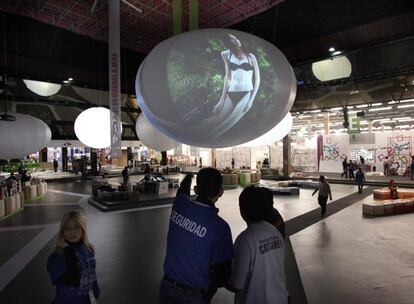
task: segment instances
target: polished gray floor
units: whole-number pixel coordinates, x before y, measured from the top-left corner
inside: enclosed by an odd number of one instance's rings
[[[414,219],[414,214],[410,214],[377,218],[363,218],[361,212],[361,201],[323,220],[292,236],[291,240],[307,297],[309,303],[319,304],[338,303],[360,303],[375,304],[398,303],[403,304],[414,303],[414,247],[413,237]]]
[[[47,198],[34,202],[22,212],[0,223],[0,303],[49,303],[53,297],[53,290],[46,272],[46,259],[55,246],[55,238],[61,216],[71,209],[83,210],[87,217],[90,237],[96,248],[98,278],[102,291],[102,297],[98,303],[156,303],[158,284],[161,277],[170,206],[165,206],[109,213],[102,213],[86,203],[90,181],[50,185]],[[413,282],[413,245],[411,233],[414,214],[373,219],[361,218],[361,203],[356,203],[320,220],[317,199],[311,196],[312,190],[302,189],[299,197],[275,196],[275,205],[287,221],[297,219],[309,214],[308,227],[290,237],[298,268],[298,278],[302,279],[308,303],[413,303],[405,301],[414,295],[408,284]],[[246,227],[239,214],[238,203],[239,189],[227,190],[218,203],[221,216],[229,222],[234,238]],[[335,184],[332,187],[334,201],[355,200],[356,186]],[[233,303],[233,295],[225,290],[220,290],[212,303]],[[304,299],[294,303],[306,303]]]

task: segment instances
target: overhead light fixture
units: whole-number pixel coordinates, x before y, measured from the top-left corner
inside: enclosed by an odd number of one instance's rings
[[[407,105],[400,105],[396,107],[398,108],[409,108],[414,107],[414,104],[409,104]]]
[[[334,47],[330,47],[329,50],[331,52],[335,52],[335,48]]]
[[[368,105],[357,105],[356,108],[364,108],[368,107]]]
[[[414,101],[414,99],[404,99],[406,100],[401,100],[398,102],[403,103],[410,102]]]
[[[70,77],[69,76],[68,81],[73,81],[73,79],[74,78]]]
[[[369,109],[370,112],[379,111],[383,111],[392,109],[392,106],[388,106],[388,107],[372,108]]]
[[[335,108],[331,108],[330,111],[335,111],[342,110],[342,107],[333,107]]]
[[[383,104],[381,103],[375,103],[371,104],[371,106],[379,106]]]
[[[412,118],[405,118],[403,119],[398,119],[398,122],[401,122],[414,121],[414,119]]]
[[[333,51],[332,54],[334,56],[342,54],[342,52],[340,51]]]
[[[63,80],[64,85],[65,84],[68,84],[69,82],[69,80]]]

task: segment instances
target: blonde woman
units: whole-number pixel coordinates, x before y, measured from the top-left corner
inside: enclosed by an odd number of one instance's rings
[[[76,211],[71,211],[62,218],[55,250],[48,259],[47,264],[47,268],[52,282],[56,287],[56,295],[53,304],[93,304],[100,294],[100,290],[97,281],[96,270],[95,272],[96,264],[94,246],[90,243],[88,238],[85,218],[82,214]]]

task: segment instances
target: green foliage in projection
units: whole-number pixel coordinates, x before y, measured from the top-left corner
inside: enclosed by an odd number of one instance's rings
[[[179,48],[171,50],[167,68],[167,79],[172,99],[177,106],[185,108],[194,103],[195,99],[204,96],[203,104],[210,109],[219,101],[223,89],[224,77],[224,65],[222,61],[220,53],[225,49],[223,43],[217,39],[208,39],[199,44],[195,45],[190,48]]]
[[[221,54],[225,50],[229,49],[227,42],[219,38],[210,37],[206,39],[200,39],[191,46],[177,46],[170,51],[167,66],[167,78],[171,99],[175,104],[179,113],[184,117],[191,112],[189,109],[194,109],[205,114],[204,118],[209,119],[213,114],[212,110],[220,99],[223,89],[225,73],[225,66]],[[278,111],[276,103],[277,86],[278,82],[277,67],[274,66],[265,46],[260,43],[260,40],[242,41],[242,48],[247,54],[252,53],[256,58],[259,66],[260,74],[260,85],[252,107],[257,110],[251,110],[246,114],[250,118],[257,119],[259,124]],[[261,105],[256,108],[255,105]],[[202,106],[200,110],[200,103]]]

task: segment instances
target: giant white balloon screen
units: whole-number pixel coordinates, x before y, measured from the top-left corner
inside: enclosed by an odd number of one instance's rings
[[[237,145],[254,139],[267,132],[283,119],[293,104],[296,92],[296,80],[292,69],[285,57],[275,46],[262,39],[248,33],[222,29],[204,29],[175,36],[161,43],[153,49],[141,65],[136,77],[136,91],[141,108],[150,122],[165,134],[179,142],[201,147],[224,147]]]

